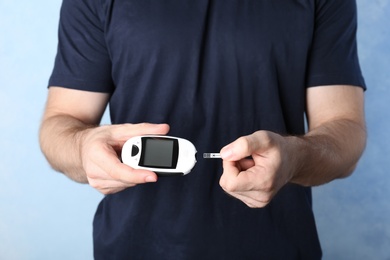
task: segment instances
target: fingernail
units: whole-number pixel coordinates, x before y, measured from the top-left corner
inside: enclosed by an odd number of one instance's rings
[[[227,148],[226,149],[222,149],[221,151],[221,155],[222,159],[229,159],[232,155],[233,154],[231,149]]]
[[[157,181],[156,177],[152,176],[147,176],[145,179],[146,182],[156,182]]]

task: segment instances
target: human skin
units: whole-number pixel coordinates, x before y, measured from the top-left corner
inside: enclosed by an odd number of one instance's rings
[[[364,104],[363,91],[360,87],[346,86],[320,86],[307,89],[307,113],[309,128],[308,134],[301,136],[284,136],[266,131],[258,131],[249,136],[241,137],[221,150],[224,170],[220,182],[221,187],[228,193],[240,200],[250,207],[264,207],[286,183],[291,182],[306,186],[320,185],[351,174],[365,147],[366,135],[364,119]],[[133,136],[148,134],[167,134],[169,130],[168,124],[130,124],[98,126],[109,99],[109,94],[74,90],[54,86],[49,88],[47,103],[40,130],[40,142],[42,151],[53,168],[79,183],[87,183],[104,194],[111,194],[133,186],[158,180],[156,174],[150,171],[134,169],[120,162],[118,155],[125,141]],[[245,158],[252,155],[251,161]]]
[[[362,88],[350,86],[324,86],[309,88],[307,92],[307,111],[309,130],[305,136],[283,136],[267,131],[259,131],[239,139],[221,149],[224,171],[219,184],[226,192],[242,201],[250,207],[258,208],[266,206],[283,186],[289,182],[305,186],[314,186],[327,183],[335,179],[347,177],[352,173],[365,148],[366,138],[366,132],[364,114],[364,100]],[[245,159],[249,155],[253,159]]]

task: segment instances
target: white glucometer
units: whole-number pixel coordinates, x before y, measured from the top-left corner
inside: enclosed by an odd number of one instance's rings
[[[191,142],[185,139],[170,136],[148,135],[143,136],[138,136],[131,138],[127,141],[125,143],[122,149],[122,162],[125,164],[130,166],[135,169],[146,169],[154,172],[159,176],[165,176],[184,175],[190,173],[196,162],[196,148]]]

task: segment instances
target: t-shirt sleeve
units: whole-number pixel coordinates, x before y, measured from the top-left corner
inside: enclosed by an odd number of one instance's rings
[[[355,0],[318,0],[316,3],[316,10],[315,29],[311,51],[309,58],[309,63],[307,80],[307,87],[326,85],[351,85],[358,86],[367,89],[361,72],[358,57],[356,37],[357,25],[357,11]]]
[[[104,30],[104,23],[102,17],[102,7],[98,4],[102,1],[90,0],[63,0],[60,15],[58,42],[58,48],[53,71],[49,81],[49,86],[59,86],[69,88],[96,92],[111,93],[113,88],[113,84],[111,74],[111,62],[108,50],[105,43]]]

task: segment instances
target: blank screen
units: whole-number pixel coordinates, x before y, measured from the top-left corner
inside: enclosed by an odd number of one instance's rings
[[[151,139],[147,139],[145,143],[145,147],[143,148],[144,154],[142,166],[153,167],[164,167],[173,168],[173,160],[174,142],[173,140]]]

